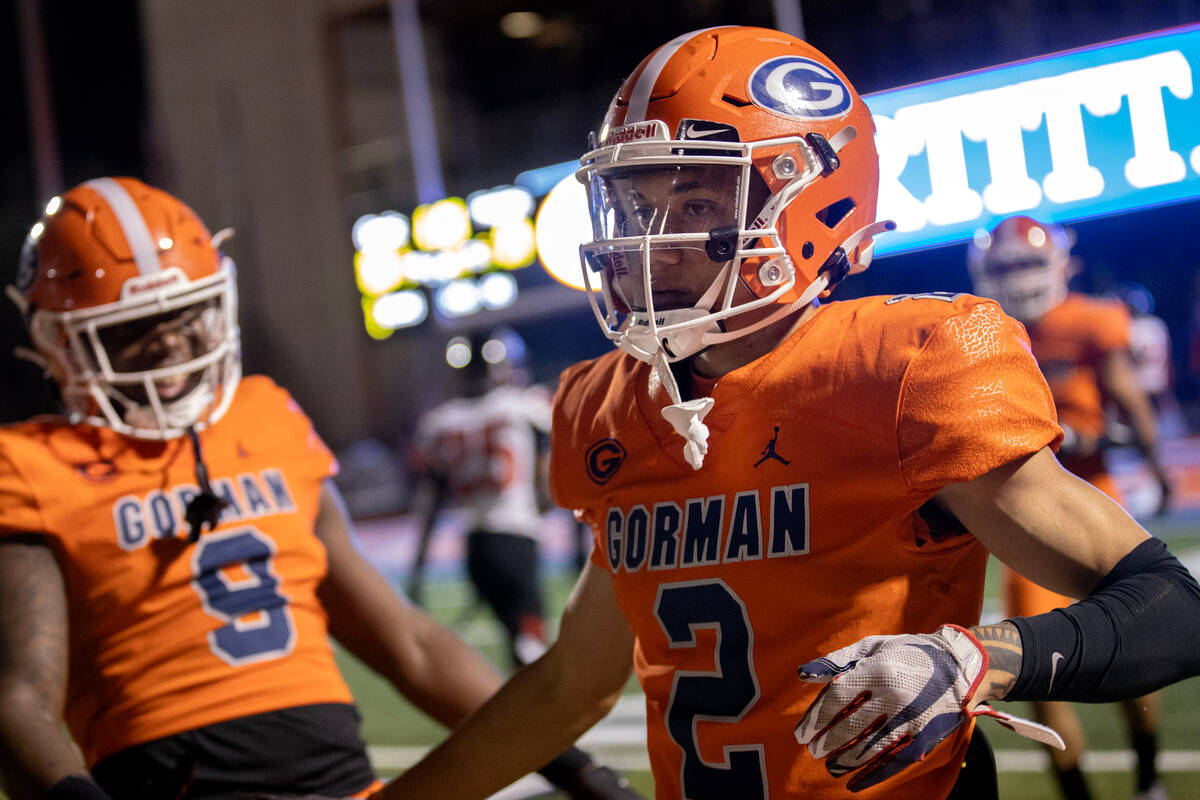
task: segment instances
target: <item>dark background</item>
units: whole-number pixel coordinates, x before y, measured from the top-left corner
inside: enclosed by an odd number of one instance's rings
[[[729,1],[568,3],[567,2],[419,2],[430,69],[439,83],[438,104],[452,106],[453,124],[439,126],[447,194],[454,195],[512,180],[522,170],[575,158],[618,84],[647,52],[683,31],[718,24],[775,25],[774,3]],[[863,94],[937,77],[1200,20],[1200,1],[1004,0],[974,3],[939,0],[810,0],[800,5],[806,38],[839,64]],[[38,2],[64,189],[98,175],[130,174],[171,188],[149,120],[140,5],[130,0],[85,3],[74,0]],[[1200,218],[1200,204],[1189,202],[1078,223],[1076,252],[1087,266],[1077,288],[1098,292],[1119,279],[1143,282],[1158,299],[1158,312],[1172,327],[1180,390],[1186,400],[1197,393],[1185,368],[1198,255],[1192,232]],[[0,283],[10,283],[27,228],[40,214],[27,101],[18,3],[0,1],[0,107],[9,110],[0,129]],[[838,290],[840,298],[871,293],[969,289],[962,244],[881,259]],[[19,419],[51,406],[37,370],[8,354],[24,335],[14,309],[5,301],[0,314],[0,421]],[[562,365],[608,348],[587,314],[577,321],[592,330],[562,337],[564,317],[544,321],[532,316],[514,324],[538,359],[535,378],[551,381]],[[539,11],[548,23],[536,40],[509,40],[497,28],[502,14],[517,10]],[[416,192],[379,181],[355,200],[365,208],[413,208]],[[243,343],[247,372],[272,372],[272,357],[249,335]],[[387,24],[388,5],[383,2],[360,13],[364,24]],[[375,430],[364,420],[362,434],[395,442],[402,430]],[[253,308],[242,308],[243,330],[254,331]],[[439,352],[430,355],[430,369],[442,369]]]

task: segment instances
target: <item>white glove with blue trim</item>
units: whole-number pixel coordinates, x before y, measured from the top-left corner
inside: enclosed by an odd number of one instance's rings
[[[828,772],[836,778],[854,772],[846,787],[854,792],[873,786],[927,757],[934,747],[970,718],[986,714],[1025,737],[1062,749],[1064,744],[1056,732],[1047,727],[1000,712],[983,703],[970,710],[968,705],[988,669],[988,655],[982,644],[968,631],[956,625],[945,625],[932,634],[870,636],[799,667],[802,680],[826,685],[794,730],[798,742],[805,744],[814,758],[825,759]]]

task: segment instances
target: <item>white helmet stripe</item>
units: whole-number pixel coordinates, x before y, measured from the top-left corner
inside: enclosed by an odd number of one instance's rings
[[[132,252],[139,274],[146,275],[161,271],[161,263],[158,256],[158,248],[136,203],[125,189],[116,181],[110,178],[101,178],[86,182],[84,185],[98,192],[105,200],[115,214]]]
[[[647,108],[654,87],[667,62],[685,43],[698,35],[722,26],[697,30],[680,35],[661,47],[654,55],[641,74],[631,93],[629,104],[623,124],[645,121]]]

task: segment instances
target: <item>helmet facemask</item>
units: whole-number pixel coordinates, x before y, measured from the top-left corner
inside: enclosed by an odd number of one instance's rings
[[[824,170],[819,156],[803,137],[793,136],[751,143],[668,139],[664,123],[654,120],[606,132],[606,141],[618,141],[587,153],[576,176],[587,186],[594,240],[581,246],[584,280],[590,290],[598,278],[600,292],[588,292],[603,332],[621,349],[647,362],[661,349],[670,362],[686,358],[713,344],[742,336],[811,302],[831,282],[827,277],[800,293],[802,302],[784,303],[796,283],[796,274],[776,226],[786,209]],[[787,180],[772,194],[757,171],[761,163],[786,163]],[[625,142],[624,138],[639,133],[637,141]],[[754,276],[754,289],[745,279]]]
[[[236,313],[236,292],[232,262],[228,258],[214,275],[191,281],[169,270],[126,282],[121,301],[74,311],[58,312],[34,309],[30,317],[30,334],[48,369],[58,382],[66,410],[72,421],[107,427],[136,438],[163,440],[183,436],[190,427],[200,429],[220,418],[228,408],[240,378],[240,349]],[[152,282],[163,287],[139,292],[139,284]]]
[[[708,446],[703,417],[712,406],[712,396],[683,400],[669,365],[711,347],[787,321],[848,275],[866,268],[872,256],[871,237],[895,225],[874,221],[878,188],[878,164],[870,112],[835,65],[809,44],[777,30],[725,25],[682,34],[648,54],[614,94],[599,134],[575,174],[588,190],[594,240],[580,247],[583,274],[591,304],[603,332],[619,349],[652,366],[650,393],[664,387],[671,402],[661,413],[686,441],[685,458],[698,470]],[[671,186],[689,185],[701,170],[716,170],[709,188],[725,191],[730,201],[703,224],[688,225],[682,204],[658,197],[633,226],[626,224],[636,194],[623,196],[620,180],[641,176]],[[675,265],[688,265],[682,276]]]
[[[991,232],[978,232],[968,248],[968,268],[975,293],[997,300],[1006,313],[1027,325],[1035,322],[1066,299],[1073,265],[1070,254],[1073,238],[1070,232],[1056,225],[1044,225],[1027,217],[1013,217],[1005,220]]]
[[[1066,299],[1068,282],[1067,263],[1059,260],[1043,261],[1040,257],[1031,260],[1008,263],[994,263],[989,266],[987,273],[976,277],[974,281],[975,291],[979,294],[996,300],[1005,312],[1025,324],[1035,322]]]

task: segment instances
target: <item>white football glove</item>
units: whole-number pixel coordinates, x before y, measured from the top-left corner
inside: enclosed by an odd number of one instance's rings
[[[814,758],[825,759],[828,772],[836,778],[857,771],[846,786],[853,793],[877,784],[921,760],[970,717],[988,715],[1025,737],[1062,749],[1064,745],[1057,733],[1047,727],[1000,712],[983,703],[968,711],[967,705],[987,670],[987,652],[973,635],[957,625],[945,625],[932,634],[870,636],[799,667],[802,680],[826,685],[794,730],[798,742],[806,745]]]

